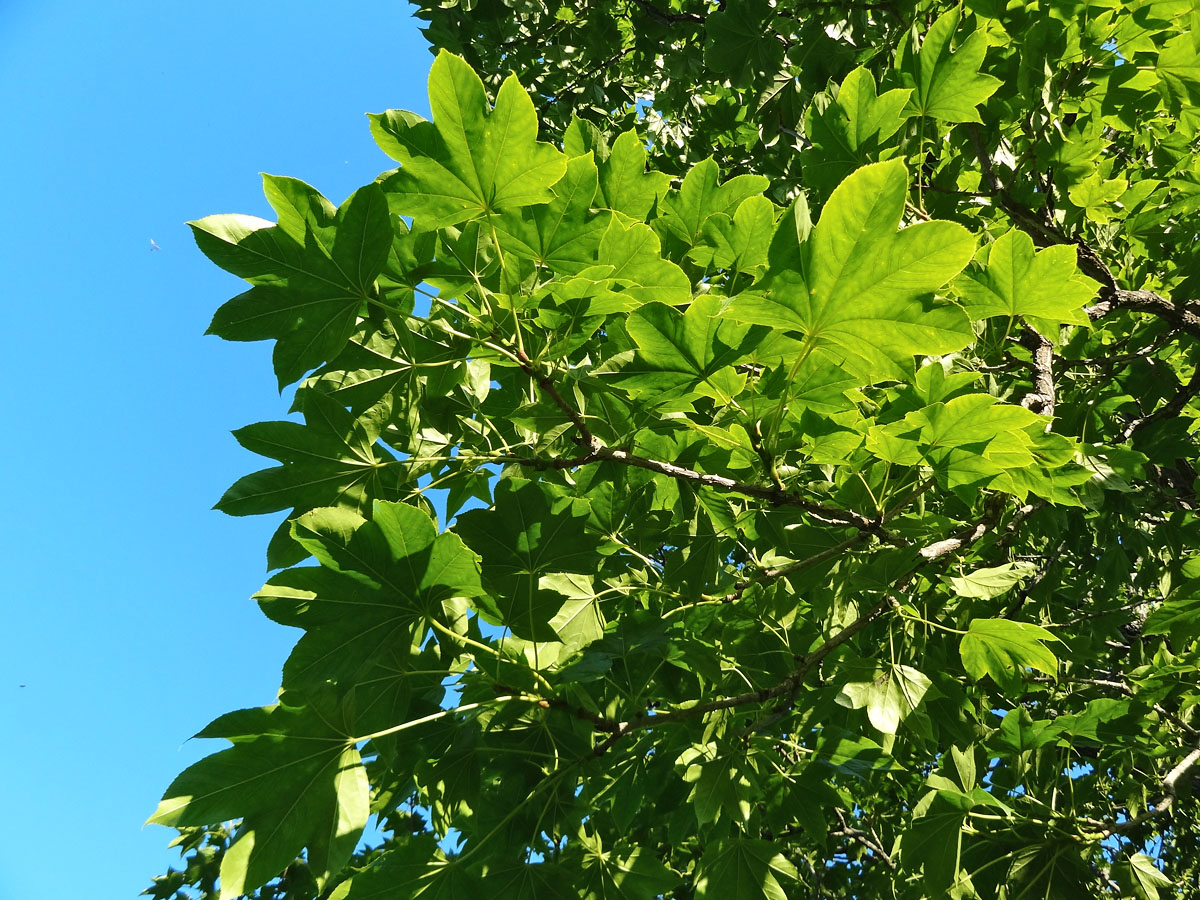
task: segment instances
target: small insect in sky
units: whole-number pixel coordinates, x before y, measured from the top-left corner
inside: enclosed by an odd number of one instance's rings
[[[151,251],[157,251],[161,249],[161,248],[154,239],[150,239]]]

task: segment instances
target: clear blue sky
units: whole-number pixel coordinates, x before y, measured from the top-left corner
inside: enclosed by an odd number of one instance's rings
[[[0,159],[7,211],[0,219],[0,294],[3,298],[2,466],[6,513],[0,518],[0,811],[0,900],[133,897],[178,857],[165,847],[174,832],[142,825],[175,773],[220,746],[186,739],[220,712],[272,702],[293,635],[263,618],[249,598],[265,579],[264,550],[275,520],[230,518],[209,509],[232,480],[262,465],[228,435],[245,423],[283,417],[288,402],[275,393],[268,344],[228,344],[202,334],[216,305],[239,291],[240,282],[211,266],[194,247],[184,221],[220,211],[270,215],[260,191],[258,171],[302,177],[337,202],[390,165],[370,139],[364,113],[395,106],[426,113],[425,80],[432,59],[404,0],[348,3],[252,0],[192,2],[0,0]]]

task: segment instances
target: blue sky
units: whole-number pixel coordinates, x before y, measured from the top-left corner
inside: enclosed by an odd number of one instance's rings
[[[404,0],[353,3],[208,0],[204,3],[5,0],[0,6],[0,144],[8,212],[0,218],[4,370],[2,463],[7,504],[1,523],[0,772],[0,900],[133,897],[178,857],[166,847],[173,831],[141,826],[174,774],[219,746],[186,739],[220,712],[273,702],[282,662],[295,636],[263,618],[249,598],[265,579],[264,554],[274,518],[232,519],[209,508],[233,480],[265,463],[237,446],[228,431],[251,422],[283,417],[288,404],[275,393],[268,344],[229,344],[202,335],[212,313],[240,284],[199,255],[183,222],[221,211],[271,215],[260,191],[259,171],[302,177],[337,202],[391,164],[371,142],[364,113],[395,106],[426,113],[425,80],[432,59]]]

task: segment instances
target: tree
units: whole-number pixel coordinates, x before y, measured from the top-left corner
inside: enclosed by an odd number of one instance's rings
[[[370,117],[375,140],[399,165],[337,206],[293,178],[264,179],[278,222],[221,214],[192,224],[201,251],[252,286],[218,310],[210,331],[229,340],[274,340],[275,370],[304,420],[253,424],[235,433],[242,445],[279,463],[237,481],[217,505],[233,515],[288,512],[266,553],[273,574],[256,598],[270,619],[304,631],[284,666],[278,705],[229,713],[199,732],[232,744],[180,774],[150,821],[180,827],[195,871],[157,880],[160,898],[220,879],[220,896],[399,897],[853,898],[1195,897],[1200,839],[1194,789],[1200,753],[1200,525],[1195,514],[1200,173],[1195,157],[1200,59],[1193,0],[996,2],[598,2],[584,6],[480,0],[422,6],[438,54],[430,76],[431,121],[395,110]],[[381,849],[355,851],[371,815],[385,831]]]

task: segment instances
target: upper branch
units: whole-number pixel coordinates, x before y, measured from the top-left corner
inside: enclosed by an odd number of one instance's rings
[[[850,526],[885,540],[892,540],[883,526],[882,517],[871,518],[859,513],[817,503],[779,486],[765,486],[741,481],[721,475],[704,473],[673,463],[652,459],[605,445],[590,429],[583,415],[563,398],[553,380],[536,366],[522,350],[514,353],[523,371],[530,376],[572,423],[578,432],[575,440],[585,451],[584,455],[563,460],[544,461],[515,456],[505,457],[507,461],[536,468],[558,469],[575,467],[597,461],[607,460],[644,469],[682,481],[765,500],[775,505],[798,507],[825,524]]]
[[[1130,831],[1145,822],[1166,812],[1172,807],[1177,791],[1178,782],[1200,759],[1200,746],[1197,746],[1164,776],[1161,785],[1162,797],[1155,806],[1138,815],[1119,823],[1112,824],[1099,834],[1098,839],[1103,840],[1118,834]]]

